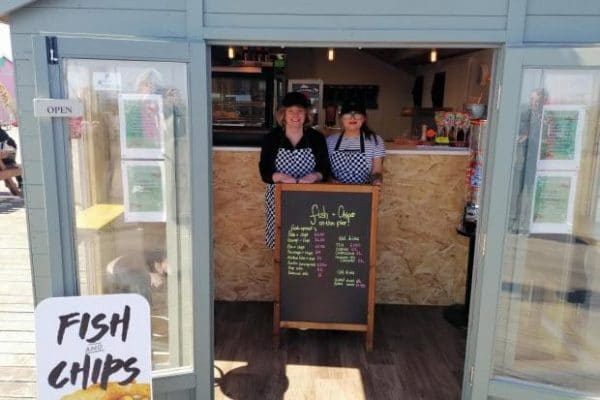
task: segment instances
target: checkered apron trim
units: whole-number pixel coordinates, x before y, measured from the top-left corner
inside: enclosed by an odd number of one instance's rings
[[[365,184],[370,182],[370,174],[372,161],[368,159],[365,152],[364,136],[361,132],[360,139],[360,151],[356,150],[346,150],[340,151],[339,148],[343,137],[343,133],[339,137],[334,150],[329,156],[333,177],[338,181],[344,183]]]
[[[297,179],[315,171],[316,161],[312,150],[311,147],[291,150],[279,148],[275,163],[275,171],[289,175]],[[267,184],[265,196],[266,223],[265,232],[265,239],[266,245],[270,248],[274,248],[274,222],[275,216],[274,211],[274,198],[275,184]]]

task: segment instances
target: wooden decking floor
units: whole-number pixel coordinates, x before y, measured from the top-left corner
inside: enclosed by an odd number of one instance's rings
[[[257,302],[215,302],[215,399],[272,400],[284,399],[389,400],[405,399],[450,400],[460,398],[466,338],[466,330],[457,330],[442,318],[442,307],[382,305],[376,307],[374,350],[370,354],[364,350],[364,334],[350,332],[283,330],[281,346],[275,351],[271,341],[272,304]]]
[[[0,180],[0,400],[29,399],[35,399],[35,348],[33,295],[25,213],[23,202],[22,198],[11,196]]]

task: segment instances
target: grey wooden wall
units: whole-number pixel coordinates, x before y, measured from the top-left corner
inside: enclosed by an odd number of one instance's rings
[[[235,38],[237,32],[243,31],[245,35],[236,37],[248,40],[359,42],[368,43],[384,43],[404,41],[415,42],[451,41],[502,42],[504,38],[509,0],[429,0],[415,1],[381,0],[377,1],[337,0],[276,1],[268,0],[239,1],[235,0],[205,0],[203,34],[206,39],[227,41]]]
[[[153,395],[153,399],[156,400],[195,400],[195,398],[191,392],[189,391],[176,391],[178,392],[174,392],[166,394],[160,394],[154,393]]]
[[[10,19],[15,66],[22,152],[25,177],[25,197],[27,209],[36,302],[60,292],[60,277],[56,276],[61,267],[60,250],[56,248],[62,226],[57,214],[58,207],[51,126],[33,117],[32,98],[48,96],[48,87],[36,87],[35,74],[44,74],[44,67],[33,63],[33,38],[42,35],[104,35],[128,37],[190,39],[215,43],[267,42],[324,45],[331,43],[351,46],[372,44],[393,46],[470,43],[474,45],[485,44],[533,45],[542,44],[581,44],[600,43],[600,0],[379,0],[375,1],[355,0],[143,0],[41,0],[10,13]],[[179,400],[195,398],[191,391],[182,391],[166,395],[157,395],[156,399]],[[0,15],[4,7],[0,3]]]
[[[600,43],[600,0],[571,0],[567,1],[547,0],[529,0],[527,3],[524,42],[531,43],[551,43],[556,42],[565,43]]]
[[[391,0],[381,1],[354,1],[348,0],[326,1],[319,0],[291,1],[256,0],[250,1],[226,0],[205,0],[204,26],[209,35],[218,36],[239,28],[248,28],[266,33],[272,30],[303,30],[307,31],[331,30],[336,31],[345,30],[344,35],[349,39],[360,40],[360,36],[352,33],[361,30],[370,31],[371,37],[380,37],[373,32],[380,32],[393,38],[393,31],[422,31],[485,30],[503,34],[506,24],[508,0],[470,0],[452,1],[438,0],[404,1]]]

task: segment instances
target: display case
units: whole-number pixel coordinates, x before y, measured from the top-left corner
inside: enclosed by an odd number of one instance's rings
[[[215,145],[253,145],[260,144],[263,136],[273,127],[274,102],[274,80],[272,68],[258,67],[213,67],[212,74],[212,120]]]

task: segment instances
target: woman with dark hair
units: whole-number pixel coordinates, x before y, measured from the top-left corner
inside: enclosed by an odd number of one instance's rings
[[[383,139],[370,129],[366,123],[367,118],[365,105],[358,101],[348,101],[343,104],[341,111],[341,120],[344,130],[339,134],[330,135],[327,139],[327,143],[333,180],[342,183],[367,184],[382,185],[383,162],[385,151]]]
[[[324,137],[316,130],[309,128],[311,121],[309,117],[310,104],[306,96],[298,92],[290,92],[283,98],[282,104],[276,114],[277,127],[265,136],[262,144],[259,168],[262,179],[267,185],[265,197],[266,203],[266,245],[272,249],[274,245],[274,183],[313,183],[329,179],[330,170],[326,144]]]

